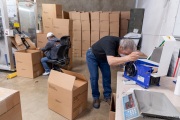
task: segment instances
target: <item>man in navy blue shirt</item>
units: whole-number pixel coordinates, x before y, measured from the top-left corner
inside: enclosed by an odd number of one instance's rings
[[[100,106],[100,99],[99,101],[100,94],[98,85],[98,81],[99,77],[98,68],[100,68],[102,75],[102,80],[104,91],[103,93],[105,101],[109,103],[110,105],[111,91],[112,93],[111,86],[111,76],[110,65],[118,65],[123,64],[130,61],[134,61],[138,59],[140,54],[139,52],[135,52],[137,47],[136,46],[133,40],[129,39],[120,39],[119,37],[109,36],[105,36],[95,43],[92,46],[87,52],[86,55],[86,59],[88,67],[90,74],[90,79],[92,91],[93,101],[93,107],[95,108],[99,108]]]
[[[40,49],[44,52],[44,53],[46,56],[47,57],[43,57],[41,60],[41,62],[45,71],[43,74],[44,75],[49,75],[50,71],[50,69],[47,63],[48,60],[51,59],[56,60],[57,58],[57,52],[59,48],[60,44],[59,40],[58,40],[52,32],[48,32],[50,33],[47,33],[47,37],[48,41],[45,47]]]

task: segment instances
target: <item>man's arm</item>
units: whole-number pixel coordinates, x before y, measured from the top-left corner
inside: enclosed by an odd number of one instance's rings
[[[122,57],[121,57],[107,56],[107,60],[110,66],[111,65],[116,65],[123,64],[130,61],[134,61],[138,59],[140,55],[140,53],[138,52],[132,52],[132,53],[126,56]]]
[[[51,42],[48,42],[44,48],[42,48],[40,49],[44,52],[50,49],[51,49],[52,45],[51,46]]]

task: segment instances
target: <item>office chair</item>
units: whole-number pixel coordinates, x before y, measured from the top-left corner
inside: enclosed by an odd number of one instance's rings
[[[61,37],[59,41],[60,43],[59,50],[58,48],[57,55],[57,60],[48,60],[47,62],[52,64],[52,68],[55,70],[61,71],[62,72],[61,68],[65,67],[65,66],[69,65],[70,61],[69,54],[69,50],[71,47],[70,36],[65,36]]]

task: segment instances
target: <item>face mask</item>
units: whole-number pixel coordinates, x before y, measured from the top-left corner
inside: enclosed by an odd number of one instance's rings
[[[127,55],[121,54],[119,55],[122,57],[123,57]]]

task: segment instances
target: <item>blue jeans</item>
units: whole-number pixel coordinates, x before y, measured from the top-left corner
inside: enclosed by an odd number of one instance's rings
[[[47,63],[48,60],[50,60],[46,57],[42,57],[44,58],[41,58],[41,62],[45,71],[46,72],[50,72],[50,69]]]
[[[100,95],[98,83],[99,76],[98,67],[100,68],[102,75],[102,79],[104,91],[103,94],[105,99],[109,99],[111,96],[111,91],[112,93],[111,86],[111,74],[110,67],[107,61],[103,61],[96,59],[96,58],[92,52],[92,51],[90,48],[86,53],[86,60],[90,74],[90,79],[92,91],[92,95],[94,99],[99,99]]]

